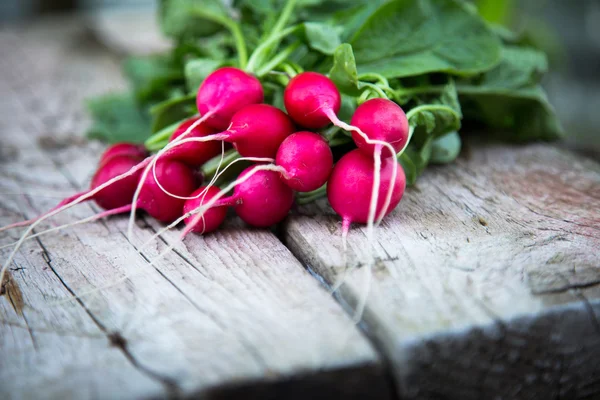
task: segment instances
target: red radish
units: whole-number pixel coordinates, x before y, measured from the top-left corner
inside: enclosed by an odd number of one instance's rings
[[[288,84],[284,92],[284,104],[287,111],[291,118],[297,123],[302,126],[313,129],[319,129],[323,128],[332,122],[328,111],[332,112],[334,115],[338,113],[341,106],[341,97],[339,92],[334,83],[327,76],[314,72],[304,72],[295,76]]]
[[[101,190],[88,200],[95,200],[98,205],[103,208],[109,210],[131,204],[133,196],[141,174],[140,169],[134,174],[118,181],[111,185]],[[140,160],[136,158],[127,156],[114,156],[104,161],[98,169],[92,179],[91,184],[91,189],[95,189],[110,180],[125,173],[138,164]]]
[[[278,149],[284,139],[293,132],[294,127],[288,116],[276,107],[264,104],[257,104],[244,107],[233,116],[229,127],[226,131],[206,136],[188,138],[180,141],[174,140],[157,155],[158,160],[166,155],[170,158],[177,157],[176,151],[181,147],[188,146],[202,145],[209,141],[220,140],[232,142],[240,154],[247,160],[264,159],[271,159],[275,157]],[[167,194],[174,195],[167,190]],[[161,182],[159,178],[159,187]]]
[[[389,149],[383,149],[382,157],[390,157],[394,155],[403,148],[408,139],[409,131],[409,125],[407,117],[402,108],[392,101],[380,98],[375,98],[367,101],[360,105],[356,110],[351,120],[351,125],[361,130],[370,139],[384,142],[391,144],[394,150],[393,154]],[[363,153],[370,156],[375,153],[375,148],[376,144],[368,143],[357,131],[353,131],[352,136],[355,143]]]
[[[168,152],[183,144],[220,140],[232,143],[238,152],[245,157],[274,158],[280,145],[286,137],[293,133],[294,129],[292,122],[284,112],[273,106],[265,104],[253,104],[240,109],[232,118],[228,129],[222,132],[206,136],[189,138],[179,141],[175,140],[161,151]]]
[[[264,93],[260,81],[255,77],[239,69],[231,67],[223,67],[210,74],[202,83],[199,88],[197,96],[197,106],[200,113],[203,116],[211,114],[206,120],[207,125],[219,131],[225,130],[229,126],[232,116],[243,107],[252,104],[262,103],[264,99]]]
[[[203,234],[212,232],[218,229],[225,219],[227,214],[227,206],[221,206],[217,204],[205,211],[199,223],[192,227],[192,231],[198,233]],[[186,201],[183,208],[183,212],[186,214],[206,204],[221,191],[218,188],[213,186],[209,187],[201,187],[190,195],[197,198],[190,199]],[[194,217],[190,216],[184,219],[185,224],[189,225],[193,223]]]
[[[282,221],[291,209],[294,199],[294,192],[280,178],[279,174],[275,171],[263,170],[255,170],[256,166],[251,166],[242,172],[238,179],[243,179],[245,175],[250,177],[236,186],[233,194],[229,199],[229,203],[234,205],[234,209],[237,215],[245,222],[256,227],[268,227],[273,225]]]
[[[173,197],[163,191],[159,186],[153,175],[146,177],[143,183],[141,192],[136,202],[136,207],[144,210],[153,217],[159,221],[164,222],[170,222],[181,216],[185,200]],[[165,160],[159,160],[156,164],[156,176],[167,191],[181,197],[188,196],[194,191],[198,184],[197,176],[194,170],[179,161],[167,159]]]
[[[369,218],[370,198],[365,195],[372,187],[374,179],[373,159],[364,155],[360,150],[356,149],[343,156],[335,165],[327,185],[327,195],[332,208],[343,218],[343,228],[346,232],[352,222],[361,223],[367,223]],[[390,204],[384,209],[384,199],[382,198],[378,201],[376,210],[377,214],[387,215],[397,206],[403,195],[407,183],[403,169],[398,165],[398,172],[393,183],[393,194]],[[391,185],[393,172],[393,163],[399,164],[392,158],[383,159],[381,167],[381,181],[379,189],[380,194],[385,193]]]
[[[327,182],[333,167],[333,157],[331,149],[328,144],[320,135],[311,132],[304,131],[291,134],[280,146],[276,156],[276,164],[281,167],[284,171],[281,175],[281,179],[290,187],[295,190],[301,192],[307,192],[317,189]]]
[[[142,145],[130,143],[126,143],[122,142],[124,143],[119,143],[109,146],[101,156],[99,163],[100,165],[107,161],[113,157],[122,156],[128,156],[140,159],[141,160],[147,157],[148,153],[144,146]]]
[[[189,142],[173,148],[165,153],[162,157],[180,161],[192,167],[200,167],[207,161],[221,153],[221,144],[217,141],[206,141],[204,142]],[[206,123],[195,126],[187,135],[186,138],[201,137],[205,137],[214,134],[214,130],[210,128],[209,128]],[[169,141],[172,142],[177,141],[177,138],[181,136],[195,123],[201,118],[193,117],[183,122],[175,131],[172,135]]]
[[[288,136],[294,132],[294,125],[288,116],[281,110],[273,106],[265,104],[256,104],[245,107],[240,110],[232,117],[230,126],[225,133],[226,136],[225,141],[233,143],[237,151],[244,157],[267,157],[274,158],[280,145]]]
[[[294,192],[280,178],[280,167],[273,165],[253,165],[242,171],[237,179],[217,194],[208,202],[193,212],[196,214],[192,222],[188,224],[181,235],[181,240],[189,233],[200,220],[205,212],[215,205],[226,205],[234,207],[235,211],[242,220],[250,225],[257,227],[268,227],[282,221],[291,209],[294,199]],[[223,196],[233,188],[233,194],[227,198]],[[186,217],[193,213],[189,212],[184,216]]]
[[[332,208],[343,218],[342,231],[343,258],[346,259],[346,240],[350,226],[352,222],[367,223],[367,236],[370,244],[368,260],[364,265],[365,276],[363,294],[357,303],[353,319],[357,323],[362,317],[370,288],[372,266],[374,258],[372,253],[373,233],[373,223],[376,212],[382,218],[393,210],[399,203],[405,190],[406,180],[404,172],[394,157],[386,158],[382,161],[378,151],[373,157],[364,155],[359,148],[346,154],[336,163],[327,185],[327,195]],[[344,281],[344,275],[331,287],[334,293]],[[372,188],[371,197],[365,196],[369,189]],[[388,196],[384,200],[381,194],[387,192]]]

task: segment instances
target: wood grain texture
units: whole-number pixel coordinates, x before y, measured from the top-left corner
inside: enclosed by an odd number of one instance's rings
[[[456,164],[429,169],[413,188],[408,189],[398,209],[384,220],[376,234],[373,283],[364,317],[366,326],[381,350],[393,365],[401,398],[447,398],[451,399],[512,398],[540,399],[600,397],[600,364],[594,361],[600,354],[600,165],[544,143],[522,146],[478,144],[466,149]],[[285,226],[286,245],[302,260],[331,283],[344,273],[340,239],[341,220],[321,201],[318,206],[304,207]],[[363,227],[354,227],[349,234],[348,276],[339,296],[352,305],[364,292],[364,270],[356,267],[366,263],[369,247]]]
[[[284,397],[295,396],[356,398],[374,392],[383,399],[391,396],[386,372],[372,347],[337,304],[271,232],[235,227],[204,238],[191,237],[161,260],[148,265],[166,246],[160,239],[139,253],[125,238],[126,217],[116,217],[107,221],[79,226],[28,241],[18,254],[0,300],[0,398],[131,398],[197,396],[217,399],[226,396]],[[116,61],[86,41],[82,24],[70,19],[0,30],[0,92],[4,93],[0,109],[2,151],[0,155],[0,225],[31,217],[54,205],[60,197],[87,186],[99,155],[100,145],[82,142],[81,135],[88,122],[81,107],[84,98],[123,86]],[[41,225],[41,229],[83,218],[97,211],[91,205],[81,205]],[[159,226],[141,217],[133,244],[145,243]],[[16,231],[0,233],[0,246],[18,239]],[[0,250],[3,262],[10,250]],[[174,233],[164,237],[172,241]]]

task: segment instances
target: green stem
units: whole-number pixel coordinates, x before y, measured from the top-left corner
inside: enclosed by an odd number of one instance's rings
[[[281,64],[282,69],[287,73],[290,78],[292,78],[298,74],[298,73],[291,64],[290,64],[286,62],[286,63]]]
[[[378,94],[380,98],[388,99],[388,97],[384,91],[377,85],[369,82],[361,82],[362,86],[366,87],[372,90]]]
[[[330,147],[334,147],[344,145],[352,142],[352,140],[350,137],[346,136],[341,136],[343,137],[338,137],[331,139],[328,143]]]
[[[260,68],[256,73],[256,77],[262,77],[270,72],[283,62],[300,46],[300,42],[295,42],[282,51],[276,56],[267,63]]]
[[[240,25],[229,17],[224,16],[208,12],[204,9],[196,7],[190,11],[194,14],[205,19],[218,23],[226,27],[230,32],[234,38],[239,62],[239,66],[242,70],[246,68],[248,61],[248,56],[247,47]]]
[[[245,68],[246,71],[250,73],[254,73],[260,66],[262,62],[263,53],[267,52],[270,48],[271,45],[273,45],[282,39],[298,30],[301,27],[297,25],[288,28],[276,34],[271,36],[257,47],[252,54]]]
[[[408,146],[413,135],[415,128],[414,124],[413,126],[412,124],[409,129],[408,137],[406,142],[403,148],[397,153],[396,158],[399,160],[404,152]]]
[[[363,73],[358,76],[359,81],[360,80],[365,80],[365,79],[369,80],[374,80],[380,82],[383,86],[388,87],[389,87],[389,81],[383,76],[379,74],[375,73]]]
[[[154,151],[162,149],[164,145],[164,142],[169,140],[172,135],[182,122],[183,122],[187,119],[182,120],[174,123],[162,129],[148,138],[144,143],[145,148],[150,151]]]
[[[276,34],[280,32],[284,28],[292,14],[296,5],[297,0],[288,0],[278,20],[273,28],[271,32],[271,36]]]
[[[406,115],[409,122],[411,118],[418,113],[425,111],[445,111],[449,112],[456,113],[452,108],[446,105],[424,105],[413,108]]]
[[[307,204],[326,196],[327,192],[327,186],[326,184],[321,187],[313,191],[304,193],[299,193],[296,198],[296,202],[300,205]]]
[[[217,156],[206,162],[201,168],[203,176],[205,181],[209,181],[213,178],[217,171],[221,156]],[[223,159],[220,170],[222,170],[229,165],[234,161],[241,157],[241,156],[235,149],[231,149],[226,152]]]

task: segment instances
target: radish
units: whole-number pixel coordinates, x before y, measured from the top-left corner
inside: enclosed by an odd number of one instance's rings
[[[104,209],[109,210],[131,204],[136,187],[141,174],[140,169],[136,173],[116,182],[112,185],[106,187],[86,200],[95,200],[98,205]],[[112,179],[125,173],[138,164],[140,160],[136,158],[128,156],[114,156],[104,161],[100,166],[94,175],[91,181],[91,188],[92,190],[102,185]],[[84,194],[86,192],[70,197],[70,201]]]
[[[243,156],[239,161],[245,160],[252,161],[265,161],[270,162],[276,155],[280,145],[293,131],[294,127],[288,116],[276,107],[264,104],[257,104],[244,107],[232,117],[230,126],[226,131],[206,136],[189,138],[179,141],[175,139],[156,155],[156,160],[164,156],[171,158],[175,157],[179,159],[177,151],[180,147],[202,145],[214,140],[221,140],[233,143],[239,153]],[[155,174],[155,179],[162,189],[161,181]],[[167,194],[176,197],[178,196],[163,188]],[[212,181],[208,186],[212,186]],[[143,172],[145,177],[147,173]]]
[[[274,158],[280,145],[288,136],[294,132],[294,125],[288,116],[281,110],[273,106],[265,104],[254,104],[243,108],[234,115],[231,120],[231,125],[227,130],[225,141],[231,142],[239,153],[244,157],[265,157]]]
[[[199,223],[192,227],[192,232],[203,234],[212,232],[218,229],[225,219],[227,214],[227,206],[218,204],[213,206],[204,213]],[[201,187],[194,192],[193,192],[191,196],[198,196],[197,198],[193,198],[186,201],[183,208],[183,212],[186,214],[193,210],[198,208],[205,204],[219,193],[221,191],[216,187],[213,186],[209,187]],[[184,219],[185,224],[188,225],[192,224],[194,217],[190,216]]]
[[[181,216],[185,200],[169,195],[158,185],[157,181],[161,182],[166,191],[180,197],[189,196],[199,184],[197,176],[194,170],[179,161],[167,159],[157,161],[155,170],[157,179],[152,176],[147,176],[142,185],[142,189],[136,202],[136,207],[144,210],[153,217],[159,221],[164,222],[170,222]]]
[[[234,207],[235,212],[244,222],[256,227],[268,227],[282,221],[291,209],[294,199],[294,192],[280,178],[280,167],[273,165],[253,165],[241,172],[238,178],[219,193],[212,197],[210,201],[198,208],[185,214],[185,218],[196,213],[194,218],[186,227],[181,235],[181,240],[198,224],[205,212],[215,205],[221,206],[226,205]],[[223,196],[233,189],[233,194],[227,198]]]
[[[291,118],[297,123],[302,126],[313,129],[320,129],[332,122],[330,114],[334,115],[338,113],[341,106],[341,96],[333,81],[324,75],[314,72],[303,72],[291,79],[284,92],[284,105]]]
[[[180,140],[174,140],[158,153],[162,157],[165,152],[170,152],[185,144],[193,144],[219,140],[231,143],[242,156],[249,157],[274,158],[280,145],[288,136],[294,132],[294,126],[291,120],[284,112],[273,106],[265,104],[255,104],[246,106],[233,115],[229,127],[222,132],[200,137],[193,137]]]
[[[269,227],[282,221],[291,209],[294,199],[294,195],[293,190],[284,183],[277,172],[272,170],[263,170],[259,169],[255,166],[251,166],[242,172],[239,176],[240,181],[235,187],[233,195],[228,199],[228,203],[233,205],[235,212],[242,220],[250,225],[257,227]]]
[[[304,131],[294,133],[283,141],[278,150],[276,157],[276,164],[282,168],[281,179],[291,188],[300,192],[309,192],[317,189],[327,182],[333,167],[333,157],[331,149],[328,144],[320,135],[311,132]]]
[[[329,202],[336,213],[342,217],[343,223],[343,234],[346,235],[352,222],[364,224],[368,222],[370,210],[370,199],[365,195],[373,185],[374,177],[374,166],[372,158],[365,155],[358,148],[346,154],[335,164],[327,185],[327,194]],[[379,187],[380,194],[388,192],[389,186],[393,186],[391,202],[386,206],[383,197],[377,203],[375,211],[379,214],[388,215],[399,203],[405,190],[406,182],[404,171],[394,158],[387,158],[382,161],[380,172],[381,179]],[[393,176],[394,162],[399,167],[395,179]]]
[[[128,156],[140,159],[141,160],[148,156],[148,152],[143,145],[122,142],[109,146],[101,156],[99,163],[101,165],[106,161],[114,157],[121,156]]]
[[[404,171],[394,157],[385,158],[380,164],[381,159],[376,156],[374,164],[371,157],[365,155],[359,148],[346,154],[337,162],[329,179],[327,187],[327,194],[329,202],[336,213],[342,217],[342,237],[344,264],[347,251],[346,246],[348,233],[351,223],[355,222],[368,224],[367,236],[370,244],[369,249],[371,254],[373,241],[373,230],[372,223],[375,213],[381,214],[381,218],[390,213],[399,203],[404,193],[406,182]],[[368,262],[364,264],[365,275],[363,296],[358,302],[353,319],[357,323],[361,318],[363,313],[370,288],[373,255],[369,254]],[[331,287],[334,293],[344,281],[344,275]],[[370,188],[378,189],[378,193],[370,195],[370,199],[364,195]],[[384,200],[379,195],[385,192],[392,194]],[[380,177],[380,181],[376,180]]]
[[[200,167],[207,161],[221,153],[221,144],[217,141],[205,141],[203,142],[190,142],[174,148],[166,152],[163,157],[180,161],[192,167]],[[182,122],[171,136],[168,142],[174,142],[187,131],[193,125],[201,118],[194,117]],[[210,128],[205,123],[196,126],[185,136],[189,138],[196,137],[205,137],[214,134],[214,130]]]
[[[387,148],[383,150],[382,157],[391,157],[396,155],[404,146],[408,140],[409,128],[408,120],[402,108],[392,101],[380,98],[374,98],[365,102],[358,107],[352,117],[351,121],[351,125],[361,130],[370,139],[389,143],[393,148],[393,153]],[[361,151],[367,155],[371,155],[375,153],[375,144],[367,142],[366,138],[356,131],[352,131],[352,138]]]
[[[239,69],[231,67],[223,67],[208,75],[199,88],[196,101],[198,110],[202,116],[206,118],[207,125],[219,131],[225,130],[229,125],[234,114],[246,105],[262,103],[264,99],[264,93],[260,81],[255,77]]]

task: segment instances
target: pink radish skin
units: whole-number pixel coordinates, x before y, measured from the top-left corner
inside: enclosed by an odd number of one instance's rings
[[[140,161],[148,156],[148,152],[143,145],[122,142],[124,143],[120,143],[114,144],[108,147],[100,157],[99,165],[100,165],[114,157],[123,156],[127,156],[139,159]]]
[[[357,148],[343,156],[335,165],[327,185],[327,195],[332,208],[342,217],[345,229],[348,229],[351,223],[367,223],[369,215],[370,194],[374,178],[374,169],[373,158],[366,156]],[[382,159],[381,170],[381,182],[379,188],[379,194],[376,211],[377,216],[382,213],[386,194],[390,186],[395,159],[391,158]],[[390,203],[383,216],[387,215],[398,205],[405,191],[406,179],[403,170],[399,164]]]
[[[197,233],[204,234],[215,231],[221,226],[225,219],[227,214],[227,206],[223,206],[218,204],[218,203],[203,213],[203,218],[199,220],[197,224],[191,228],[192,231]],[[219,188],[213,186],[211,187],[201,187],[191,194],[191,197],[199,196],[198,198],[186,200],[183,209],[183,213],[186,214],[208,203],[208,201],[220,193]],[[189,226],[195,220],[193,215],[184,219],[184,223]],[[205,193],[201,195],[204,190]]]
[[[236,185],[232,196],[223,200],[221,204],[227,204],[233,206],[236,213],[243,221],[252,226],[262,228],[274,225],[282,221],[291,209],[294,199],[294,192],[280,179],[279,172],[264,170],[252,171],[256,166],[251,166],[246,169],[239,175],[238,180],[248,174],[253,173],[253,175],[245,181]]]
[[[226,138],[224,140],[232,143],[238,152],[244,157],[263,157],[274,158],[280,145],[288,136],[294,132],[294,126],[291,120],[284,112],[273,106],[265,104],[253,104],[245,107],[236,113],[231,120],[231,125],[225,133]]]
[[[234,114],[246,105],[262,103],[264,99],[264,93],[260,81],[255,77],[239,69],[231,67],[225,67],[217,70],[209,75],[202,83],[199,88],[197,96],[197,106],[199,111],[202,116],[210,112],[211,114],[206,120],[206,124],[210,127],[218,131],[222,131],[227,129]]]
[[[400,106],[390,100],[378,98],[374,98],[367,101],[360,105],[356,110],[351,120],[351,125],[357,127],[371,139],[385,142],[391,144],[396,153],[402,149],[408,140],[409,130],[409,124],[406,115]],[[374,154],[376,144],[367,143],[364,138],[353,130],[352,135],[354,141],[361,151],[366,155],[370,155]],[[384,158],[393,156],[388,148],[382,148],[382,156]]]
[[[165,152],[160,156],[160,160],[164,157],[179,159],[177,150],[189,146],[204,145],[208,143],[215,143],[221,140],[232,143],[242,157],[249,158],[272,159],[276,156],[279,146],[294,130],[293,123],[284,112],[273,106],[262,104],[245,106],[233,116],[230,127],[226,131],[206,136],[186,138],[180,141],[175,140],[165,148]],[[166,193],[171,194],[164,186]],[[158,178],[158,182],[162,185],[162,181]]]
[[[320,135],[310,132],[302,131],[293,134],[284,140],[278,150],[276,157],[276,164],[281,167],[286,172],[281,174],[281,179],[291,188],[300,192],[307,192],[317,189],[327,182],[333,167],[333,157],[331,149],[326,141]]]
[[[341,106],[341,97],[339,92],[334,83],[327,76],[314,72],[304,72],[295,76],[288,84],[284,92],[284,104],[287,111],[290,116],[295,122],[304,127],[312,129],[319,129],[323,128],[333,121],[327,111],[331,111],[337,115]]]
[[[200,167],[207,161],[221,153],[221,143],[218,141],[208,141],[204,142],[193,142],[185,143],[168,151],[160,158],[164,157],[182,162],[192,167]],[[214,130],[210,128],[204,123],[193,128],[186,136],[186,138],[201,137],[205,137],[214,134]],[[199,120],[199,117],[194,117],[183,122],[172,135],[169,141],[172,142],[186,132],[193,124]]]
[[[149,174],[144,181],[140,194],[137,200],[136,207],[145,211],[160,222],[168,223],[180,217],[183,213],[183,208],[185,200],[174,198],[164,192],[158,185],[154,179],[153,175]],[[189,196],[198,186],[198,179],[195,171],[186,165],[178,161],[166,159],[167,160],[159,160],[156,164],[156,176],[164,188],[169,192],[182,197]]]
[[[265,104],[255,104],[246,106],[240,110],[232,117],[230,126],[227,130],[207,136],[186,138],[178,142],[174,141],[165,148],[165,155],[181,147],[192,144],[223,140],[232,144],[243,157],[264,158],[274,158],[280,145],[295,130],[292,122],[284,112],[273,106]]]
[[[133,196],[135,191],[141,174],[141,170],[134,174],[116,182],[111,185],[106,187],[94,195],[91,199],[95,200],[98,205],[107,210],[118,208],[126,205],[131,204]],[[93,177],[91,183],[91,189],[94,189],[107,182],[111,179],[128,171],[133,167],[139,164],[140,160],[136,158],[128,156],[115,156],[105,161],[99,168]]]

